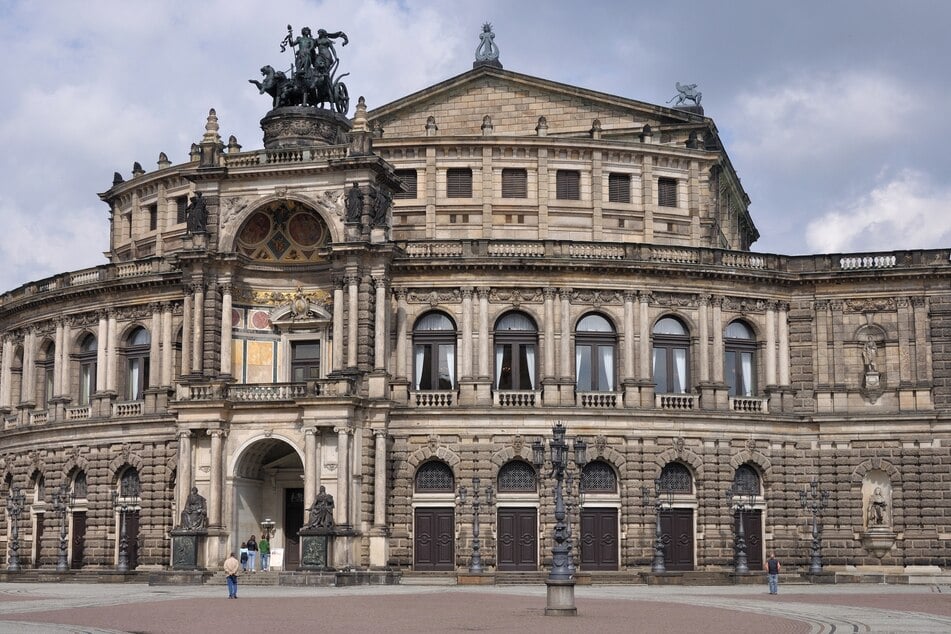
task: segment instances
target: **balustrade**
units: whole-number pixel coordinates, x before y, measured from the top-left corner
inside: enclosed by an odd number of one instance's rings
[[[540,401],[539,392],[533,391],[495,391],[493,394],[493,404],[500,407],[533,407]]]
[[[622,401],[617,393],[613,392],[576,392],[576,404],[584,408],[616,408],[620,406]]]
[[[457,393],[454,391],[421,391],[419,392],[412,392],[411,404],[418,408],[425,408],[429,407],[444,408],[451,407],[457,402]]]
[[[754,413],[767,413],[768,409],[768,399],[755,397],[729,397],[729,406],[732,411]]]
[[[691,410],[696,409],[696,403],[697,399],[696,395],[688,394],[657,394],[655,397],[655,407],[667,410]]]

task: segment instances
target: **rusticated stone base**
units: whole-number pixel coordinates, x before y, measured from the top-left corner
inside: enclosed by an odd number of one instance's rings
[[[264,133],[264,145],[266,149],[274,149],[320,145],[337,145],[347,143],[347,134],[352,126],[347,118],[330,110],[311,107],[289,106],[272,109],[261,121],[261,126]]]

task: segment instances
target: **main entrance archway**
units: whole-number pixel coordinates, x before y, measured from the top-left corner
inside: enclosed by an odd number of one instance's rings
[[[300,565],[299,532],[304,520],[303,462],[298,449],[285,439],[270,437],[254,441],[243,449],[235,464],[233,476],[232,535],[232,551],[237,552],[241,544],[253,534],[259,541],[262,534],[262,522],[267,519],[275,523],[270,541],[272,553],[271,569],[294,570]],[[255,564],[260,570],[260,557]]]

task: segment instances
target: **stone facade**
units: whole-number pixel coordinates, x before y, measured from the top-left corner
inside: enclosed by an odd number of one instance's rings
[[[213,110],[188,162],[118,179],[102,196],[112,212],[109,263],[27,284],[0,297],[0,468],[5,495],[15,488],[26,494],[16,533],[25,566],[55,566],[62,522],[67,525],[73,567],[114,568],[124,518],[136,569],[165,568],[171,563],[170,533],[192,485],[208,500],[208,525],[198,563],[212,568],[267,520],[274,520],[275,564],[293,569],[299,561],[297,530],[321,485],[336,499],[331,561],[336,568],[454,570],[468,566],[473,508],[458,497],[458,486],[493,486],[494,496],[480,506],[482,557],[490,571],[541,569],[550,555],[553,503],[549,468],[530,467],[535,439],[549,438],[555,420],[586,443],[570,496],[578,566],[583,570],[642,570],[651,565],[658,500],[673,569],[727,569],[733,565],[736,502],[743,503],[751,563],[774,549],[789,570],[807,567],[813,518],[799,498],[814,480],[830,493],[820,519],[827,566],[949,566],[951,531],[951,426],[951,304],[949,250],[797,256],[752,253],[757,234],[744,193],[712,121],[693,109],[671,109],[547,81],[490,66],[480,67],[370,112],[361,101],[351,122],[332,115],[260,151],[222,142]],[[208,230],[186,230],[200,191]],[[63,519],[52,508],[61,484],[73,494]],[[723,492],[742,483],[752,488],[728,504]],[[884,498],[884,516],[869,514],[876,488]],[[14,532],[7,514],[1,538],[10,547]]]

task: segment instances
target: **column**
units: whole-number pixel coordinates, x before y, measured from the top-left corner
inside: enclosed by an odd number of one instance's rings
[[[203,318],[204,284],[195,284],[193,311],[193,325],[192,368],[192,372],[199,373],[203,370]]]
[[[63,370],[64,333],[63,324],[61,321],[56,323],[55,338],[54,363],[52,394],[45,395],[48,401],[51,396],[58,396],[64,393],[62,380],[64,375]]]
[[[318,478],[316,473],[317,469],[316,437],[317,427],[307,427],[303,429],[305,442],[304,461],[304,497],[305,509],[311,505],[316,495]]]
[[[333,304],[333,334],[332,367],[333,372],[343,370],[344,321],[344,305],[343,280],[339,279],[334,279]]]
[[[163,310],[162,321],[161,377],[161,386],[172,386],[173,360],[172,323],[172,310],[169,302],[162,305]]]
[[[117,391],[118,349],[117,341],[118,333],[117,318],[115,313],[110,313],[108,319],[108,330],[106,354],[107,362],[107,366],[106,389],[113,392]]]
[[[479,300],[479,377],[490,378],[490,374],[488,361],[490,348],[489,337],[488,310],[488,302],[489,288],[478,288]]]
[[[349,504],[349,484],[350,480],[349,467],[349,427],[334,427],[337,434],[337,496],[336,507],[337,515],[335,519],[336,524],[350,525]]]
[[[35,341],[36,337],[35,332],[32,328],[27,331],[24,340],[24,356],[22,372],[22,380],[23,390],[21,396],[21,402],[35,402]]]
[[[560,288],[559,292],[561,303],[560,328],[561,332],[560,349],[561,363],[560,376],[561,380],[568,381],[575,375],[572,366],[573,355],[571,353],[570,297],[572,290],[571,288]]]
[[[190,374],[192,370],[192,352],[193,343],[192,320],[192,302],[193,302],[191,285],[186,287],[183,302],[181,360],[181,374],[186,375]]]
[[[386,316],[387,312],[386,293],[386,278],[381,276],[373,279],[375,290],[375,315],[374,320],[375,324],[374,345],[374,369],[378,371],[385,371],[387,366],[386,359],[386,345],[387,341]]]
[[[96,384],[96,392],[102,392],[106,390],[106,385],[108,361],[107,356],[108,322],[107,316],[105,312],[100,312],[97,335],[97,361]]]
[[[229,377],[232,373],[232,334],[233,330],[232,317],[232,286],[229,282],[221,285],[222,299],[221,319],[220,356],[220,361],[219,374]]]
[[[374,527],[382,528],[386,526],[386,432],[381,430],[375,430],[374,487]]]
[[[179,479],[178,486],[178,492],[179,510],[182,507],[192,485],[192,463],[191,432],[188,430],[178,430],[178,475]]]
[[[11,401],[12,359],[14,350],[13,342],[8,337],[4,336],[2,340],[2,363],[0,363],[0,408],[9,410],[12,406]]]
[[[700,374],[699,379],[701,383],[705,383],[709,381],[710,371],[710,354],[709,325],[708,321],[709,317],[709,295],[702,295],[699,299],[699,364]]]
[[[468,378],[472,376],[473,365],[472,344],[473,335],[472,316],[472,295],[473,291],[471,287],[466,287],[462,289],[462,321],[461,344],[461,359],[459,367],[460,378]]]
[[[932,363],[931,347],[928,343],[928,336],[929,326],[927,297],[913,296],[909,299],[912,303],[916,337],[920,344],[916,346],[916,375],[917,385],[926,387],[930,384]]]
[[[713,381],[717,383],[723,383],[724,379],[724,355],[723,334],[722,311],[722,297],[713,297],[711,301],[713,308],[713,322],[712,326],[713,334]]]
[[[151,388],[160,384],[161,374],[161,315],[159,304],[154,303],[149,305],[152,312],[150,335],[149,377],[148,387]]]
[[[63,320],[62,324],[63,328],[63,340],[62,347],[57,347],[59,359],[59,380],[60,390],[57,394],[64,395],[70,395],[70,379],[69,366],[72,335],[72,328],[69,318]]]
[[[358,363],[358,350],[357,346],[359,318],[359,276],[354,272],[347,275],[348,292],[348,328],[347,367],[356,367]]]
[[[223,494],[223,465],[222,442],[226,432],[219,429],[214,429],[207,432],[211,439],[210,446],[210,481],[208,519],[210,526],[221,526],[221,513]]]
[[[639,321],[640,349],[638,369],[639,376],[637,378],[641,381],[647,381],[651,380],[651,366],[652,356],[650,330],[650,324],[649,303],[651,296],[649,292],[639,292]]]
[[[779,307],[778,321],[779,335],[779,384],[785,386],[790,385],[790,361],[789,338],[788,313],[788,304],[782,303]]]
[[[402,379],[407,378],[407,338],[406,325],[407,319],[406,290],[401,288],[394,291],[397,301],[396,332],[396,348],[395,352],[396,360],[396,376]]]
[[[776,304],[770,301],[767,306],[766,315],[766,340],[765,359],[766,381],[767,385],[776,385]]]
[[[634,308],[633,304],[636,294],[632,291],[624,291],[624,311],[622,329],[623,327],[622,344],[623,366],[621,382],[634,379],[634,344],[635,340],[634,333],[635,326],[634,321]]]
[[[544,307],[542,328],[544,335],[544,364],[543,377],[547,378],[555,376],[555,331],[554,306],[554,300],[556,293],[556,289],[549,287],[543,288],[544,298]]]

